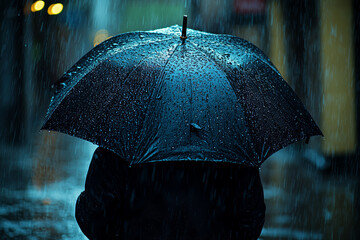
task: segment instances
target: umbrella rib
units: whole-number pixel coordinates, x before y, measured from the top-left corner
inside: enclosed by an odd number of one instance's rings
[[[247,53],[243,55],[250,56],[252,56],[257,59],[265,63],[266,64],[278,74],[280,75],[279,71],[276,68],[271,62],[269,58],[263,53],[263,51],[250,42],[247,41],[247,40],[236,37],[230,35],[226,35],[224,36],[229,36],[234,38],[237,40],[241,40],[243,45],[244,43],[249,44],[252,46],[252,47],[256,49],[256,50],[255,54],[253,51],[255,50],[247,46],[248,47],[242,46],[247,49]],[[219,40],[216,42],[210,40],[204,41],[204,39],[198,39],[201,41],[208,44],[210,43],[215,44],[213,45],[219,44]],[[230,45],[235,48],[239,51],[243,51],[244,50],[238,47],[240,46],[233,44]],[[223,42],[221,42],[222,44],[226,45],[229,43]],[[221,35],[223,34],[218,34]]]
[[[173,51],[170,55],[168,59],[166,61],[164,65],[161,73],[157,81],[157,82],[161,83],[163,80],[164,75],[165,77],[165,71],[166,67],[170,61],[170,60],[173,56],[178,48],[181,44],[177,44]],[[157,88],[154,88],[151,93],[150,95],[150,99],[156,99],[153,97]],[[144,134],[144,127],[142,127],[140,131],[140,136]],[[162,84],[158,84],[156,85],[160,87],[159,88],[163,85]],[[149,110],[151,109],[147,108],[146,112],[151,111]],[[146,114],[147,118],[151,115],[147,114]],[[140,146],[143,144],[141,143],[140,142],[138,146]],[[146,140],[143,138],[139,138],[144,140]],[[150,149],[148,148],[142,148],[145,149]],[[148,140],[147,142],[149,142]],[[146,120],[145,121],[146,123]]]
[[[83,72],[78,74],[79,76],[76,78],[80,78],[76,81],[75,85],[87,74],[96,66],[100,64],[100,63],[116,54],[127,51],[131,49],[132,49],[146,45],[150,45],[156,43],[164,42],[169,40],[173,40],[173,38],[166,38],[166,39],[155,41],[150,41],[139,44],[135,46],[131,46],[129,47],[123,46],[123,48],[115,50],[110,54],[103,54],[96,59],[92,60],[92,65],[90,65],[83,70]],[[71,72],[71,68],[66,74],[65,75],[69,74]],[[72,68],[75,68],[78,64],[77,62]],[[112,50],[111,48],[109,51]]]
[[[221,70],[225,72],[225,70],[231,72],[233,71],[229,68],[225,66],[221,66],[214,58],[200,47],[197,45],[193,43],[190,43],[196,48],[203,53],[217,65]],[[278,72],[270,65],[267,62],[260,58],[255,55],[251,54],[249,54],[249,56],[253,56],[257,59],[265,63],[269,66],[278,74]],[[256,84],[252,81],[251,82],[259,92],[263,95],[262,92]],[[266,104],[265,98],[263,98],[264,104]],[[232,76],[228,76],[228,78],[232,79],[234,81],[231,77]],[[230,84],[234,90],[235,90],[231,83]]]
[[[189,41],[187,42],[189,42],[197,49],[201,52],[205,54],[212,62],[214,62],[217,67],[221,70],[225,72],[227,72],[224,70],[230,71],[228,72],[232,72],[233,71],[225,66],[223,68],[214,58],[200,47],[193,43]],[[234,92],[236,92],[234,87],[229,80],[229,83]],[[234,80],[231,76],[227,75],[229,79],[230,78],[234,83]],[[256,157],[259,158],[259,156]]]
[[[107,116],[108,116],[108,112],[110,111],[110,108],[108,107],[112,102],[115,97],[114,95],[109,95],[107,101],[106,100],[107,104],[102,108],[98,110],[100,110],[96,116],[100,117],[104,115]],[[133,72],[141,63],[144,59],[146,57],[142,57],[139,62],[132,67],[132,68],[123,80],[124,80],[123,84],[125,84],[128,78]],[[96,124],[96,121],[94,121],[94,124]]]
[[[85,76],[93,69],[102,62],[110,57],[114,55],[140,46],[140,47],[144,45],[168,41],[175,39],[172,37],[156,41],[147,42],[143,44],[137,44],[139,45],[129,47],[125,44],[122,48],[115,51],[108,55],[107,54],[107,53],[102,54],[95,59],[92,59],[90,65],[81,69],[83,70],[75,73],[77,74],[73,77],[71,77],[73,82],[74,82],[65,93],[63,93],[61,97],[58,99],[56,99],[56,107],[53,108],[52,111],[48,111],[45,118],[47,119],[44,124],[44,126],[49,119],[50,119],[51,115],[55,112],[57,108],[68,94],[83,78]],[[89,52],[83,57],[71,68],[62,76],[62,78],[66,78],[70,75],[71,76],[72,72],[76,71],[78,66],[81,65],[87,65],[82,63],[82,62],[86,62],[90,60],[87,60],[93,57],[91,54],[93,50]],[[56,95],[54,95],[51,100],[50,105],[56,97]],[[96,47],[96,48],[100,47],[101,44]],[[112,50],[111,48],[109,51]],[[114,47],[117,48],[119,47]]]
[[[109,105],[110,106],[112,102],[115,97],[114,95],[110,95],[106,102],[108,103],[98,112],[97,116],[108,116],[108,112],[110,111]],[[123,83],[121,84],[125,84],[128,81],[129,77],[141,64],[148,56],[143,56],[131,69],[128,73],[123,79]],[[156,42],[154,41],[148,43],[146,43],[150,45],[153,44],[160,42],[171,40],[173,38],[169,38],[171,39],[168,39]],[[146,44],[140,44],[133,48],[144,46]],[[128,50],[129,48],[126,49],[118,52],[117,53]],[[114,54],[109,55],[112,56],[116,54]],[[104,58],[106,59],[110,58],[108,57],[109,58]],[[96,123],[96,121],[93,122]]]
[[[203,53],[210,59],[214,62],[219,69],[225,72],[231,72],[233,71],[229,68],[225,66],[221,66],[214,58],[200,47],[197,45],[189,41],[187,42],[189,42],[197,49],[201,52]],[[261,91],[256,84],[252,81],[250,81],[253,86],[260,92],[263,99],[263,101],[264,105],[268,105],[268,103],[266,101],[264,96]],[[260,156],[257,156],[258,160],[259,161],[263,161],[263,156],[262,156],[264,148],[263,150],[262,148],[262,152]],[[233,88],[234,92],[236,92],[234,87],[232,83],[229,81],[230,86]],[[235,82],[233,78],[232,77],[228,75],[228,79],[231,79],[231,81]],[[265,62],[262,60],[264,59],[256,58],[263,62]],[[252,55],[251,53],[251,55],[256,57],[256,55]],[[265,61],[266,65],[270,65],[266,63]],[[272,69],[274,70],[273,67]],[[267,152],[269,151],[268,149]],[[269,148],[271,148],[270,146]]]
[[[271,62],[265,54],[259,49],[256,49],[259,51],[255,54],[248,54],[250,53],[245,54],[245,55],[253,57],[257,60],[261,61],[262,62],[272,69],[276,74],[282,78],[281,75],[274,65]],[[260,93],[262,93],[262,92],[256,84],[252,81],[251,82]],[[266,106],[270,105],[269,104],[265,99],[263,95],[263,101]],[[231,45],[240,51],[242,50],[236,45]],[[285,100],[283,101],[287,101],[288,100],[284,98],[284,95],[279,95]],[[217,44],[216,42],[212,42],[210,43]],[[242,39],[240,39],[246,42],[247,42],[246,40]],[[248,44],[250,44],[252,45],[249,41]],[[231,71],[231,69],[227,69],[230,71]],[[236,38],[237,40],[240,38]],[[209,43],[209,42],[210,41],[206,42]],[[283,81],[286,83],[284,80]],[[225,44],[224,42],[223,44]]]
[[[143,61],[145,59],[151,56],[149,55],[145,56],[143,56],[139,62],[135,65],[134,66],[129,73],[124,79],[125,83],[128,78],[133,72]],[[163,42],[166,41],[171,40],[174,38],[169,38],[167,39],[159,41],[156,41],[150,42],[146,44],[140,44],[135,47],[146,45],[151,45],[155,43]],[[166,63],[165,66],[167,63],[166,61]],[[128,50],[127,48],[126,50]]]
[[[162,81],[164,76],[165,76],[165,69],[170,60],[173,56],[178,48],[181,44],[177,44],[177,45],[173,51],[170,55],[165,64],[158,80],[158,81]]]
[[[203,53],[216,64],[216,67],[217,65],[219,69],[225,72],[225,70],[231,71],[230,69],[225,66],[226,67],[221,66],[214,58],[200,47],[197,45],[189,41],[187,42],[189,42],[197,49],[201,52]],[[231,85],[233,84],[230,84],[233,89],[234,90],[235,90],[233,86]],[[230,76],[227,77],[231,78]]]
[[[123,82],[124,80],[123,84],[125,84],[129,78],[129,77],[141,64],[148,56],[143,56],[137,64],[134,64],[134,65],[127,75],[124,77]],[[156,42],[155,41],[147,43],[149,45],[156,43],[165,41],[173,39],[171,38]],[[105,108],[106,110],[109,104],[110,106],[110,102],[114,97],[110,98],[112,99],[107,99],[109,100],[107,106],[106,104]],[[111,56],[112,56],[118,53],[128,50],[129,48],[126,49],[121,51],[120,51],[110,55]],[[135,47],[137,47],[145,45],[146,44],[140,44]],[[107,59],[110,57],[106,58]],[[134,46],[133,48],[135,48]]]

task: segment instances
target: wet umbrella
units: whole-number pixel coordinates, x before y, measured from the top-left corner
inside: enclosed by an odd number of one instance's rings
[[[98,45],[77,62],[56,84],[56,91],[50,104],[43,129],[57,131],[85,139],[112,151],[133,164],[148,162],[183,160],[233,162],[253,166],[258,166],[273,153],[286,146],[299,140],[322,134],[314,121],[299,99],[264,53],[252,44],[238,37],[227,35],[218,35],[189,29],[186,35],[186,26],[181,29],[178,25],[153,31],[133,32],[118,35]]]

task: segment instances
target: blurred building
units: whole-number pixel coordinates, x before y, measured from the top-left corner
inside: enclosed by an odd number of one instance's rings
[[[12,2],[6,3],[1,0],[0,7],[1,30],[0,33],[2,44],[0,59],[1,63],[0,68],[0,110],[2,113],[0,119],[1,128],[0,129],[0,136],[2,141],[10,142],[15,144],[24,143],[23,139],[25,134],[23,127],[23,120],[26,114],[26,109],[24,105],[26,98],[24,94],[25,85],[26,83],[23,68],[23,43],[24,39],[23,28],[25,22],[22,14],[17,14],[22,11],[23,6],[23,2]]]

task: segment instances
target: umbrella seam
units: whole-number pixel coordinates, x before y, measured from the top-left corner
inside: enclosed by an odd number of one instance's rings
[[[107,103],[103,108],[98,111],[96,117],[97,115],[99,119],[100,118],[103,116],[108,116],[108,112],[110,111],[110,108],[107,107],[111,104],[111,101],[115,98],[114,95],[108,95],[107,102]],[[124,77],[122,85],[123,83],[124,85],[127,81],[129,77],[141,64],[148,56],[143,56],[140,60],[140,61],[135,64],[134,65],[127,75]],[[121,51],[116,51],[116,52],[111,54],[106,58],[101,61],[102,62],[105,60],[110,58],[116,54],[123,52]],[[157,42],[153,41],[148,44],[149,45],[159,42]],[[139,46],[146,45],[144,44],[140,44],[134,47],[135,48]],[[99,121],[93,121],[93,124],[95,124]],[[131,48],[127,48],[125,51],[129,50]],[[98,143],[99,146],[103,144],[99,143]],[[162,40],[161,42],[166,41],[166,40]],[[172,40],[170,39],[166,39],[168,40]],[[87,75],[89,73],[88,71]],[[86,75],[85,73],[84,77]]]
[[[182,43],[178,44],[177,45],[166,61],[164,65],[161,73],[157,81],[158,83],[162,82],[165,75],[165,71],[166,67],[170,61],[170,60],[173,56],[178,48],[181,44]],[[155,87],[152,91],[152,93],[150,95],[150,99],[155,99],[151,97],[153,96],[156,89]],[[140,131],[140,135],[144,134],[143,133],[143,128],[144,130],[143,126]],[[138,162],[140,163],[141,161],[139,158]],[[158,84],[158,86],[161,86],[161,84]],[[147,109],[147,111],[148,113],[149,109]],[[146,116],[148,116],[150,115],[146,114]],[[140,142],[138,146],[142,145],[140,144]],[[149,149],[148,147],[147,149]]]
[[[211,61],[215,63],[215,64],[219,69],[220,70],[226,73],[225,69],[226,70],[232,72],[231,69],[224,67],[223,67],[212,57],[200,47],[193,43],[189,41],[193,46],[201,52],[205,54]],[[232,88],[234,93],[236,92],[234,87],[233,86],[229,80],[229,83],[231,87]],[[227,79],[229,78],[233,81],[235,81],[227,73]],[[256,151],[257,156],[255,157],[258,158],[258,160],[255,160],[257,163],[259,159],[258,153]],[[253,159],[249,159],[249,161],[253,162]],[[256,163],[253,165],[257,165]]]
[[[137,44],[139,45],[129,47],[125,49],[118,49],[119,50],[115,51],[108,55],[105,53],[100,56],[97,58],[92,60],[92,64],[84,68],[81,73],[78,72],[76,77],[72,78],[73,81],[75,82],[69,90],[68,89],[66,93],[63,93],[64,96],[60,99],[56,105],[58,105],[50,112],[52,113],[48,112],[45,118],[46,120],[44,124],[42,125],[44,126],[51,116],[56,110],[57,108],[66,97],[72,90],[88,73],[102,62],[107,59],[116,54],[141,46],[156,43],[162,42],[175,39],[172,37],[170,38],[165,39],[158,41],[144,42],[144,44]],[[82,58],[68,71],[60,78],[62,78],[66,77],[66,76],[74,71],[78,66],[80,62],[87,61],[92,55],[91,56],[87,56],[91,51],[92,53],[92,50]],[[51,100],[50,103],[52,102],[56,95],[54,95]],[[128,42],[123,45],[125,47],[125,46],[130,43]],[[117,47],[119,46],[115,47],[113,48],[119,48]],[[86,59],[85,56],[86,56],[88,57]],[[74,79],[78,79],[76,80],[74,81]]]
[[[272,155],[274,153],[280,149],[302,139],[304,139],[307,137],[298,136],[295,141],[286,141],[268,149],[266,152],[267,157],[265,156],[258,155],[257,158],[258,163],[255,165],[259,165]],[[219,68],[221,70],[225,72],[228,71],[232,73],[232,70],[226,66],[222,66],[218,63],[216,59],[209,54],[202,48],[196,44],[192,42],[188,41],[189,42],[196,48],[201,52],[203,53],[216,64]],[[246,55],[251,56],[265,64],[271,68],[282,80],[283,81],[287,84],[282,78],[277,69],[262,58],[254,54],[248,54]],[[253,81],[251,81],[252,85],[254,85],[255,86],[257,90],[261,92],[260,90]],[[232,77],[228,75],[228,79],[234,81]],[[310,133],[310,136],[318,135],[319,134]],[[230,86],[234,89],[233,85],[229,82]],[[268,104],[264,98],[264,103]],[[288,121],[286,118],[283,120]]]
[[[245,55],[250,56],[252,56],[261,61],[265,63],[274,70],[277,74],[281,76],[279,71],[278,70],[272,63],[268,57],[263,53],[263,51],[250,42],[244,39],[230,35],[224,34],[218,34],[221,36],[227,36],[235,40],[242,40],[246,45],[250,45],[254,47],[255,47],[256,51],[257,51],[256,54],[251,54],[248,52],[245,53]],[[203,39],[199,38],[199,40],[205,43],[209,43],[218,44],[218,42],[208,41],[203,41]],[[236,48],[239,51],[244,51],[237,46],[238,45],[233,44],[231,44],[231,46]],[[250,52],[255,50],[248,47],[246,47]],[[225,45],[228,43],[221,42]]]
[[[143,56],[140,61],[136,64],[135,63],[133,67],[129,72],[129,73],[125,76],[123,80],[123,84],[125,84],[129,78],[129,77],[141,64],[143,62],[148,58],[151,56],[149,55],[147,56]],[[107,113],[109,110],[108,106],[110,105],[110,101],[112,101],[115,97],[113,96],[108,103],[104,108],[106,110],[103,112]],[[164,69],[166,66],[173,54],[176,50],[178,46],[174,49],[174,51],[169,57],[164,66]],[[160,43],[159,42],[161,41],[155,42],[157,41],[153,41],[148,44]],[[140,135],[141,135],[143,131],[143,127],[142,125],[139,136]],[[161,42],[167,41],[167,40],[171,40],[174,38],[168,38],[170,39],[162,40]],[[117,53],[113,53],[110,57],[116,54],[121,53],[119,52],[115,52]],[[135,47],[141,46],[146,44],[140,44]],[[151,96],[153,95],[153,91],[150,95]],[[101,116],[101,114],[98,114],[98,116]],[[137,150],[136,148],[135,153]],[[146,114],[145,114],[146,116],[148,115]],[[130,48],[126,49],[127,50]],[[149,111],[148,109],[147,111]],[[107,114],[106,115],[107,117]]]

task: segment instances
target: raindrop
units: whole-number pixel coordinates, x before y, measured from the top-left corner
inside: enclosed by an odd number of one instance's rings
[[[56,94],[57,93],[62,90],[62,89],[66,87],[66,83],[62,82],[55,85]]]

